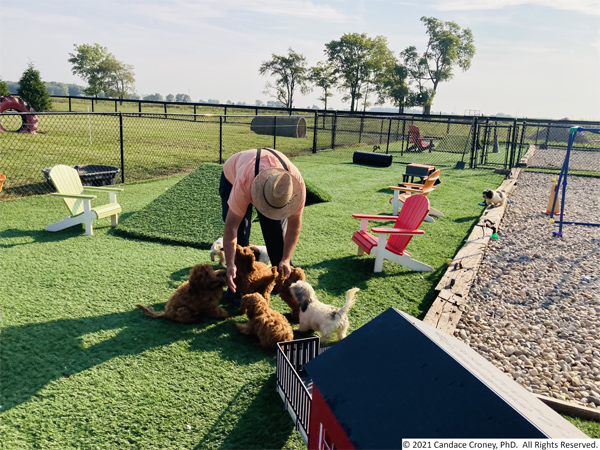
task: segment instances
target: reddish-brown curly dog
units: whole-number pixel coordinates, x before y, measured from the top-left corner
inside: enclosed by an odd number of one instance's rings
[[[297,281],[304,281],[306,277],[304,271],[300,268],[294,267],[288,277],[284,279],[282,275],[279,275],[276,280],[276,289],[280,297],[291,309],[291,320],[297,323],[299,322],[299,318],[300,308],[297,299],[290,293],[290,286]]]
[[[215,271],[210,264],[198,264],[191,269],[189,280],[180,285],[167,301],[164,312],[159,312],[139,304],[135,306],[144,311],[147,316],[154,318],[167,318],[173,321],[183,323],[194,323],[199,321],[203,316],[218,319],[225,319],[229,317],[228,313],[218,305],[223,293],[223,289],[227,284],[226,270]]]
[[[235,278],[236,290],[242,298],[246,294],[258,293],[265,297],[268,302],[270,299],[270,295],[275,285],[278,272],[276,267],[269,268],[265,263],[258,261],[260,250],[254,246],[244,247],[237,245],[236,249],[235,264],[237,269]]]
[[[293,340],[293,332],[289,323],[282,314],[274,310],[270,309],[268,299],[257,293],[242,296],[240,308],[247,314],[249,321],[243,324],[236,323],[236,327],[244,334],[248,335],[253,334],[258,336],[260,342],[260,346],[266,349],[274,350],[278,342]]]

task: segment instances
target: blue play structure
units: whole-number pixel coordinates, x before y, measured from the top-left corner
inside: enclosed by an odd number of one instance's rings
[[[600,135],[600,128],[572,127],[569,131],[569,140],[566,155],[561,170],[558,182],[558,189],[556,189],[551,211],[550,218],[553,218],[554,214],[554,209],[556,205],[557,199],[561,190],[560,218],[557,223],[560,230],[553,232],[553,236],[562,237],[562,230],[563,224],[583,225],[600,227],[600,223],[590,223],[584,222],[564,221],[563,219],[565,204],[565,196],[567,184],[567,178],[569,167],[569,163],[572,147],[578,132],[591,132]]]

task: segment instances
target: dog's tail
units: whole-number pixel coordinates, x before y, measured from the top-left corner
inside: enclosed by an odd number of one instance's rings
[[[163,311],[156,311],[152,309],[154,308],[144,306],[142,305],[136,304],[135,306],[143,311],[144,311],[145,315],[149,317],[156,318],[161,318],[165,317],[165,312]]]
[[[346,315],[356,302],[356,294],[360,289],[355,287],[355,288],[350,289],[347,291],[345,305],[341,308],[340,313],[342,315]]]

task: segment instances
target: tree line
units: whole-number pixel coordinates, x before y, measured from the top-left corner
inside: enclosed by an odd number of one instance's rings
[[[383,104],[389,101],[402,113],[406,107],[423,106],[423,114],[429,114],[440,83],[452,80],[456,66],[464,71],[469,69],[476,50],[471,29],[463,29],[454,22],[444,22],[432,17],[424,17],[419,20],[425,25],[428,41],[424,52],[420,54],[415,46],[409,46],[396,57],[388,47],[387,40],[384,36],[369,37],[364,33],[346,33],[341,38],[325,44],[325,61],[317,63],[314,67],[309,67],[305,56],[289,48],[287,55],[272,55],[270,60],[262,62],[259,68],[259,75],[274,77],[274,82],[266,82],[265,93],[276,99],[288,108],[292,108],[298,92],[305,94],[317,87],[322,93],[319,99],[327,110],[327,100],[333,96],[332,90],[337,90],[343,94],[342,101],[350,103],[350,111],[358,111],[360,107],[365,111],[372,103]]]

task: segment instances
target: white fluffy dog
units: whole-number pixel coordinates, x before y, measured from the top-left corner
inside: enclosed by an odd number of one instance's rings
[[[347,291],[345,304],[342,308],[322,303],[318,300],[311,285],[305,281],[298,281],[290,286],[290,292],[298,302],[300,308],[299,319],[299,331],[305,331],[309,329],[320,332],[324,342],[329,341],[335,334],[338,341],[345,338],[349,326],[348,313],[356,301],[356,293],[361,289],[357,288],[352,288]]]
[[[210,253],[211,261],[215,261],[215,258],[218,257],[220,266],[226,269],[225,253],[223,249],[223,237],[219,238],[212,244]],[[266,264],[269,264],[269,256],[267,251],[266,246],[251,246],[256,247],[259,251],[259,257],[257,260]]]
[[[484,190],[483,193],[483,197],[487,206],[491,205],[496,206],[505,205],[507,201],[506,193],[501,190]]]

